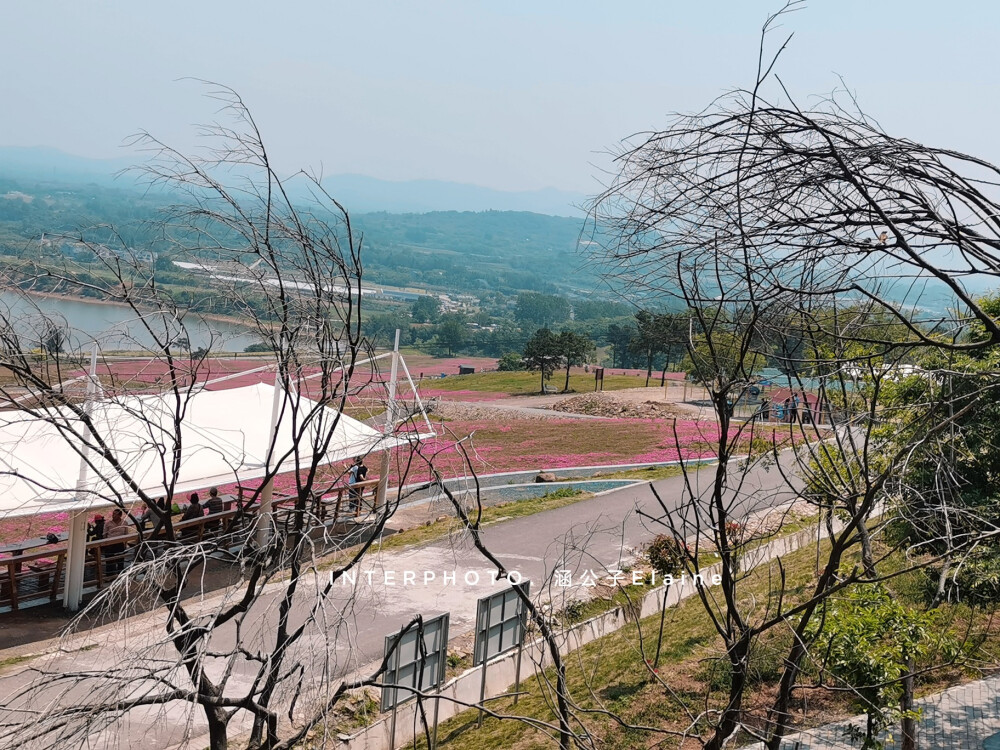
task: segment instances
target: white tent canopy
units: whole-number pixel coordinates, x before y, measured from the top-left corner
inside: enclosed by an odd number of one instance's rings
[[[118,498],[129,501],[137,497],[109,461],[90,450],[85,493],[78,493],[82,444],[70,431],[85,435],[81,421],[67,408],[33,416],[24,411],[0,412],[0,517],[103,507]],[[268,452],[272,442],[272,412],[275,396],[273,385],[262,384],[219,391],[200,390],[187,400],[180,422],[181,466],[174,492],[184,492],[239,480],[258,478],[267,473]],[[111,447],[115,459],[142,490],[152,496],[164,496],[164,485],[171,471],[171,459],[175,446],[174,427],[178,406],[172,393],[94,400],[91,415],[97,431]],[[271,464],[283,457],[282,471],[295,468],[295,435],[299,435],[298,462],[309,462],[317,437],[329,434],[335,417],[340,419],[320,463],[330,463],[394,446],[406,440],[386,435],[333,409],[318,409],[318,404],[304,396],[279,393],[278,425]],[[310,413],[315,421],[302,428],[302,419]]]

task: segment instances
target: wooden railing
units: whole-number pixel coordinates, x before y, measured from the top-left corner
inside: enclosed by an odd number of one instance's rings
[[[16,611],[23,607],[58,601],[65,592],[67,544],[59,543],[32,551],[0,558],[0,607]],[[86,548],[84,574],[84,591],[94,591],[106,587],[133,561],[140,544],[163,542],[166,536],[162,531],[153,538],[147,530],[141,535],[133,531],[124,535],[88,542]],[[211,539],[226,543],[239,544],[256,521],[259,504],[244,505],[238,500],[228,498],[222,511],[186,521],[172,520],[171,524],[177,544],[194,543]],[[332,493],[311,500],[307,527],[356,518],[375,506],[378,480],[368,480],[349,487],[336,488]],[[291,531],[293,522],[295,497],[275,498],[273,506],[277,528],[283,532]],[[352,492],[358,492],[356,504],[352,502]]]
[[[377,491],[379,479],[359,482],[349,487],[339,487],[324,495],[313,496],[305,511],[309,514],[308,522],[303,523],[306,527],[329,523],[333,525],[345,520],[358,518],[362,515],[375,510],[377,503]],[[296,496],[288,496],[275,499],[273,504],[277,527],[288,534],[294,527]]]
[[[61,590],[61,582],[65,561],[66,547],[62,546],[28,554],[18,555],[2,561],[4,565],[0,579],[0,606],[8,606],[15,612],[22,601],[28,599],[33,602],[37,600],[48,601],[55,601]]]
[[[13,612],[28,603],[32,605],[60,600],[65,588],[66,559],[68,548],[66,542],[0,559],[0,608],[9,607]],[[123,535],[87,542],[84,566],[84,591],[101,589],[115,579],[134,558],[140,539],[139,533],[134,531]],[[201,541],[209,536],[230,533],[239,511],[234,509],[185,521],[171,521],[175,539],[181,543]],[[162,531],[153,537],[147,532],[142,535],[141,542],[153,542],[166,539]]]

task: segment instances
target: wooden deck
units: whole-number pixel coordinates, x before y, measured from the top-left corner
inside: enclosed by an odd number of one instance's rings
[[[26,540],[24,550],[18,555],[14,544],[4,549],[10,554],[0,558],[0,613],[60,601],[64,596],[67,548],[66,541],[44,546],[38,543],[44,540]],[[192,544],[210,541],[226,548],[240,545],[256,521],[259,505],[243,505],[238,498],[224,500],[224,511],[186,521],[172,520],[176,544]],[[105,588],[133,562],[140,543],[165,543],[165,536],[161,533],[154,537],[134,531],[129,534],[88,542],[86,548],[84,579],[84,594],[90,594]],[[355,521],[374,507],[378,480],[367,480],[351,488],[343,487],[321,497],[313,498],[304,512],[303,527],[310,530]],[[278,534],[287,535],[295,526],[295,498],[276,496],[271,503]],[[351,495],[357,491],[356,503]]]

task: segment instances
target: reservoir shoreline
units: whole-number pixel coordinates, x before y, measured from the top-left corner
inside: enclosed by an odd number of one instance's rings
[[[128,305],[117,301],[93,298],[75,294],[29,290],[23,289],[15,285],[1,290],[19,293],[32,297],[114,307],[129,310],[133,309]],[[232,316],[213,313],[200,313],[192,310],[191,313],[206,321],[225,323],[231,325],[246,328],[248,332],[254,331],[254,324]]]
[[[38,341],[42,324],[38,316],[62,319],[65,323],[70,348],[84,348],[91,339],[97,341],[102,349],[109,351],[149,350],[158,348],[153,337],[137,319],[139,314],[155,313],[155,307],[139,306],[135,308],[114,300],[96,299],[67,293],[29,290],[13,284],[0,288],[0,303],[6,306],[16,333],[28,341]],[[262,337],[253,324],[234,316],[180,310],[191,349],[206,347],[217,353],[242,353],[246,347],[261,341]],[[161,330],[166,322],[154,327]]]

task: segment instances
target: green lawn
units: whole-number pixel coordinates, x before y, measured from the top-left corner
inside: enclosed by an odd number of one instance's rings
[[[539,372],[490,372],[450,376],[428,383],[424,383],[423,387],[432,388],[437,391],[475,391],[524,395],[539,394],[541,379]],[[606,375],[604,379],[604,390],[616,390],[628,388],[643,387],[645,383],[645,376]],[[570,378],[570,390],[580,393],[592,392],[594,388],[594,374],[572,374]],[[549,387],[561,392],[565,383],[565,372],[558,372],[546,383]],[[659,380],[650,380],[650,385],[659,385]]]
[[[641,621],[642,644],[639,629],[634,623],[591,643],[565,659],[570,696],[583,709],[612,711],[627,722],[649,726],[678,727],[686,720],[684,709],[646,665],[646,659],[652,659],[659,622],[659,614]],[[668,611],[659,672],[681,700],[697,713],[700,700],[703,705],[708,678],[699,680],[702,658],[716,655],[717,635],[698,598],[690,597]],[[552,748],[555,740],[546,733],[517,720],[487,718],[481,729],[476,729],[476,711],[466,711],[440,725],[439,745],[457,750],[497,747],[520,750]],[[517,707],[509,697],[490,701],[491,708],[500,713],[554,722],[549,689],[537,674],[523,680]],[[597,731],[601,746],[619,748],[650,748],[654,734],[626,729],[595,713],[588,720],[591,729]],[[802,586],[812,577],[815,552],[811,547],[784,558],[790,586]],[[748,586],[757,596],[763,593],[767,585],[766,573],[755,571]],[[664,734],[664,747],[678,747]],[[555,680],[551,669],[544,674],[549,681]],[[635,590],[638,597],[645,593],[644,588]]]
[[[526,499],[484,507],[480,519],[483,524],[531,515],[562,507],[591,498],[592,494],[568,487],[556,488],[539,497]],[[435,522],[396,534],[385,539],[382,545],[383,549],[407,547],[436,540],[462,528],[458,520],[450,517],[448,520]],[[474,521],[478,516],[473,510],[469,517]]]

